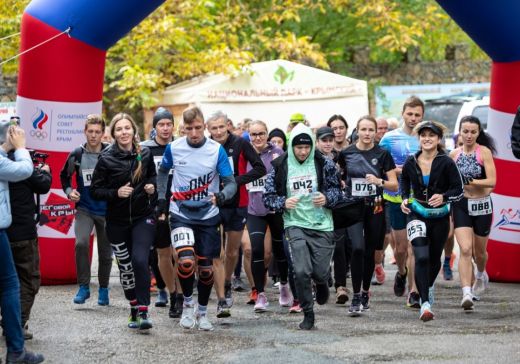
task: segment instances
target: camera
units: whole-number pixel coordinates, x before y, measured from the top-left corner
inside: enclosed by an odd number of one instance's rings
[[[36,151],[37,150],[28,150],[30,154],[33,163],[36,169],[37,168],[41,168],[46,162],[46,160],[49,156],[49,154],[44,153]]]

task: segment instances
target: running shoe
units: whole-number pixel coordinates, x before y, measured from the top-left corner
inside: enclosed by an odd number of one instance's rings
[[[143,307],[139,308],[138,322],[138,326],[139,330],[147,330],[152,328],[152,323],[150,319],[149,318],[147,307]]]
[[[311,330],[314,326],[315,318],[313,310],[304,312],[304,317],[303,321],[299,324],[299,328],[302,330]]]
[[[185,306],[187,305],[183,306],[183,313],[180,322],[180,326],[186,329],[191,329],[195,327],[196,323],[195,313],[195,309],[193,305],[191,306]]]
[[[198,330],[203,331],[213,331],[214,329],[213,325],[212,325],[207,316],[207,314],[201,315],[199,314],[198,313],[196,318]]]
[[[361,304],[361,295],[359,294],[354,294],[352,298],[351,304],[348,310],[348,314],[352,317],[356,317],[360,315],[362,311]]]
[[[170,302],[169,317],[172,318],[179,318],[182,316],[183,308],[183,295],[181,294],[175,294],[175,293],[170,295]]]
[[[165,289],[160,289],[158,293],[158,297],[156,302],[155,303],[155,307],[166,307],[166,306],[168,303],[168,295]]]
[[[433,305],[435,300],[435,287],[433,284],[430,288],[429,286],[428,298],[429,296],[429,301],[430,305]]]
[[[254,288],[253,288],[250,293],[249,296],[249,301],[248,299],[247,304],[252,305],[254,305],[256,302],[258,295],[258,291]]]
[[[289,309],[289,313],[301,313],[302,311],[302,309],[299,304],[299,301],[295,299],[293,302],[293,304]]]
[[[100,287],[98,291],[98,305],[103,306],[108,306],[109,304],[109,289],[107,288]]]
[[[257,297],[256,303],[254,307],[254,311],[257,312],[263,312],[267,311],[267,306],[269,305],[265,294],[266,293],[262,292],[258,294],[258,299]]]
[[[73,301],[76,304],[84,304],[87,299],[90,298],[90,293],[89,286],[87,285],[80,285],[79,289],[74,298]]]
[[[483,294],[488,287],[489,283],[489,278],[488,273],[484,271],[482,278],[476,278],[473,287],[473,291],[475,295],[479,296]]]
[[[316,303],[320,305],[324,305],[328,300],[330,296],[330,292],[328,284],[316,284]]]
[[[232,287],[231,282],[227,281],[226,283],[225,281],[225,291],[224,293],[226,302],[229,308],[230,308],[234,305],[233,304]]]
[[[138,320],[138,308],[135,306],[131,306],[130,311],[130,315],[128,321],[128,327],[132,329],[136,329],[139,327]]]
[[[16,363],[31,364],[36,364],[41,363],[45,360],[43,355],[41,354],[30,352],[25,349],[20,353],[19,354],[13,353],[8,353],[6,357],[6,363],[12,364]]]
[[[410,291],[407,298],[406,306],[410,308],[414,308],[418,309],[421,308],[421,300],[420,296],[417,292],[413,291]]]
[[[377,284],[379,285],[383,285],[385,281],[386,275],[384,268],[382,265],[383,264],[377,264],[374,271],[375,275],[375,279]]]
[[[349,293],[348,289],[345,287],[341,286],[336,289],[336,304],[345,304],[349,299],[348,293]]]
[[[232,287],[234,291],[241,292],[246,290],[246,287],[244,283],[240,277],[234,277],[232,281]]]
[[[406,273],[403,275],[400,274],[399,271],[396,272],[394,284],[394,294],[398,297],[399,297],[403,296],[406,290],[406,282],[408,270],[406,267]]]
[[[217,304],[217,318],[226,318],[231,316],[230,309],[225,300],[219,300],[219,301]]]
[[[432,312],[430,303],[429,302],[425,302],[421,305],[420,314],[420,320],[424,321],[422,322],[426,322],[432,320],[433,320],[434,316],[433,312]]]
[[[445,260],[442,267],[444,280],[448,281],[453,280],[453,274],[452,270],[450,266],[450,260]]]
[[[471,294],[470,293],[466,293],[465,295],[464,293],[461,303],[461,307],[466,311],[472,311],[474,306],[473,298]]]
[[[370,296],[370,292],[362,292],[361,295],[361,310],[364,311],[368,311],[370,310],[369,301]]]
[[[293,297],[288,283],[282,284],[281,282],[278,287],[280,296],[279,297],[279,305],[282,307],[289,307],[291,306],[293,301]]]

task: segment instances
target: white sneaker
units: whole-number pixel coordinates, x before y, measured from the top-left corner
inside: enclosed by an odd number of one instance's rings
[[[291,307],[293,302],[293,297],[288,283],[284,284],[280,283],[278,289],[279,287],[279,295],[280,293],[279,300],[279,305],[282,307]]]
[[[474,303],[473,300],[473,296],[469,293],[465,293],[467,294],[464,294],[461,302],[461,306],[465,311],[468,310],[473,310]]]
[[[198,330],[205,331],[213,331],[214,329],[213,325],[212,325],[207,316],[207,314],[205,315],[197,315],[197,320]]]
[[[187,306],[183,305],[183,311],[180,322],[180,326],[186,329],[190,329],[194,328],[196,323],[195,314],[195,310],[194,306]]]
[[[475,295],[480,296],[488,288],[489,282],[489,278],[488,273],[484,271],[482,278],[478,279],[476,277],[475,282],[472,289]]]
[[[264,292],[258,294],[258,297],[254,307],[254,311],[257,312],[264,312],[267,310],[268,302]]]
[[[434,315],[431,309],[431,306],[429,302],[425,302],[423,303],[422,303],[420,311],[420,319],[424,322],[426,322],[434,319]]]

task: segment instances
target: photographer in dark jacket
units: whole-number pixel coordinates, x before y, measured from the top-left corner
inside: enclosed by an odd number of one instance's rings
[[[115,141],[109,148],[102,153],[95,168],[90,189],[93,199],[107,200],[106,227],[107,235],[117,260],[120,271],[120,278],[126,298],[130,301],[131,309],[131,316],[128,324],[129,328],[150,329],[152,325],[148,317],[148,307],[150,303],[150,273],[148,264],[150,249],[155,238],[156,229],[155,225],[154,210],[157,201],[156,184],[156,170],[151,152],[148,148],[141,148],[138,142],[137,126],[129,114],[119,113],[112,120],[110,127],[111,134]]]
[[[9,182],[9,188],[12,219],[12,223],[7,232],[20,285],[21,318],[24,331],[24,339],[32,339],[33,334],[28,331],[27,324],[35,298],[40,286],[39,252],[38,245],[38,238],[35,218],[39,212],[35,202],[35,194],[45,194],[50,190],[52,178],[48,164],[44,164],[35,168],[30,178],[17,182]],[[14,161],[14,153],[10,152],[7,157]]]

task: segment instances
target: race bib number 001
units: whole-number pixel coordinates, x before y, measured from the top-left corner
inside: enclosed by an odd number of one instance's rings
[[[184,227],[180,227],[172,230],[171,235],[171,239],[173,247],[178,248],[189,246],[193,246],[195,242],[194,238],[194,234],[192,229]]]
[[[91,184],[93,173],[94,169],[83,169],[82,172],[83,184],[85,187],[89,187]]]
[[[266,178],[268,177],[264,176],[260,178],[247,184],[246,185],[246,189],[250,192],[264,192],[265,190]]]
[[[426,226],[424,222],[419,220],[413,220],[408,223],[406,227],[408,240],[411,241],[416,238],[421,237],[426,237]]]
[[[488,215],[492,213],[492,207],[490,195],[486,197],[477,199],[468,199],[468,212],[470,216],[477,216]]]
[[[293,177],[289,178],[289,182],[290,192],[291,196],[305,196],[311,194],[313,190],[313,187],[317,187],[316,184],[316,176],[301,176],[299,177]]]
[[[363,178],[352,178],[352,196],[364,197],[376,195],[377,191],[375,184],[369,183]]]

